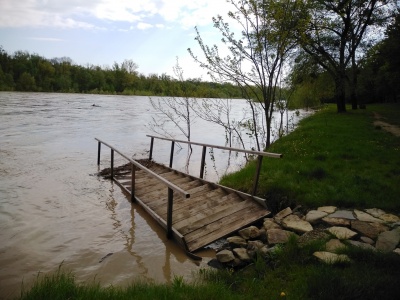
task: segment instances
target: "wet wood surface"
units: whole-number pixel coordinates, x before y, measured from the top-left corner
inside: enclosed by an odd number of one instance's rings
[[[146,167],[190,194],[190,199],[179,195],[174,196],[173,202],[172,217],[173,236],[186,251],[193,252],[200,249],[209,244],[257,221],[271,214],[265,207],[259,204],[252,196],[235,191],[180,172],[159,164],[152,162],[147,163]],[[134,192],[135,200],[140,204],[164,227],[167,221],[168,188],[162,183],[142,170],[136,170],[135,175],[135,188]],[[132,176],[131,171],[122,169],[114,171],[114,179],[129,195],[131,192]]]

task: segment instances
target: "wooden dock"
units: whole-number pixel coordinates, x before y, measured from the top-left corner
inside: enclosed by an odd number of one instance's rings
[[[133,161],[109,145],[99,140],[98,163],[100,163],[100,142],[111,148],[111,161],[110,176],[131,198],[132,202],[138,202],[159,224],[167,230],[167,235],[174,238],[184,249],[188,253],[192,253],[215,241],[224,237],[271,214],[263,199],[228,188],[178,171],[150,160]],[[124,167],[114,168],[113,163],[114,150],[131,162]]]

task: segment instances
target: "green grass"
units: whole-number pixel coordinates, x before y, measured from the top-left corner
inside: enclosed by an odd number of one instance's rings
[[[206,284],[188,284],[180,277],[175,277],[172,284],[158,284],[136,281],[126,288],[116,287],[111,285],[107,287],[101,287],[100,282],[94,282],[78,283],[73,274],[64,270],[60,267],[57,273],[45,274],[39,274],[30,290],[22,291],[20,298],[24,300],[45,299],[57,300],[66,299],[94,299],[98,300],[105,299],[144,299],[142,300],[154,299],[239,299],[229,288],[221,284],[210,282]]]
[[[300,247],[294,237],[287,244],[278,246],[275,251],[266,257],[257,256],[251,265],[239,271],[227,270],[203,269],[198,273],[197,283],[187,284],[179,277],[175,278],[171,284],[155,284],[136,282],[126,288],[122,288],[111,286],[102,288],[98,282],[80,284],[76,282],[73,274],[61,271],[52,274],[39,276],[31,289],[22,293],[20,299],[190,299],[289,299],[303,300],[370,299],[400,299],[400,286],[397,281],[400,276],[400,256],[394,253],[384,254],[353,247],[342,249],[338,253],[347,254],[352,262],[338,264],[333,266],[320,263],[311,254],[316,251],[324,250],[324,241],[316,241]],[[286,296],[281,296],[282,291]]]
[[[373,125],[373,111],[377,112],[387,119],[384,121],[396,124],[400,124],[400,105],[395,103],[390,105],[369,105],[366,110],[349,111],[344,114],[337,114],[334,106],[329,106],[317,112],[313,115],[303,120],[294,132],[280,139],[271,146],[267,151],[284,154],[282,159],[264,158],[259,184],[258,195],[268,199],[272,210],[278,210],[289,205],[300,204],[306,207],[315,207],[323,205],[335,205],[341,207],[368,208],[377,207],[394,212],[400,212],[400,202],[398,198],[400,191],[399,179],[400,175],[400,139]],[[255,162],[250,162],[247,167],[236,173],[228,175],[221,180],[221,184],[235,187],[247,192],[251,190],[253,177],[255,170]]]

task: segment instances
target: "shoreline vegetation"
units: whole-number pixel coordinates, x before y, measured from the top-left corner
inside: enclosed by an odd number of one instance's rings
[[[400,176],[400,138],[386,131],[374,122],[377,115],[386,122],[400,128],[400,104],[373,104],[362,110],[352,111],[345,114],[336,114],[334,105],[329,105],[302,121],[296,130],[272,144],[268,151],[284,153],[282,160],[264,160],[260,178],[259,195],[267,198],[274,213],[285,207],[301,206],[304,210],[318,206],[331,205],[346,208],[380,208],[393,213],[400,213],[398,180]],[[102,287],[100,282],[78,283],[73,274],[60,267],[58,272],[39,275],[31,287],[22,291],[19,299],[289,299],[398,299],[400,295],[398,280],[400,276],[400,255],[393,253],[382,253],[350,246],[340,252],[349,256],[353,262],[330,265],[319,263],[309,254],[321,250],[324,241],[315,241],[301,248],[293,238],[283,245],[269,257],[256,256],[252,264],[244,269],[238,271],[228,270],[200,269],[193,282],[187,284],[182,277],[175,277],[171,284],[158,284],[135,281],[127,289],[113,286]],[[244,169],[223,178],[221,183],[247,191],[251,186],[251,176],[254,172],[254,163],[250,162]]]

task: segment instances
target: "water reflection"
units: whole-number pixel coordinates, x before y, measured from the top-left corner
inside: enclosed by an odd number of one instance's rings
[[[121,201],[121,199],[117,200],[114,197],[114,189],[120,189],[120,187],[112,181],[110,190],[109,199],[106,203],[106,207],[111,212],[110,216],[113,221],[114,229],[118,230],[127,243],[125,243],[128,253],[133,257],[135,264],[136,272],[141,274],[142,279],[153,281],[149,267],[156,269],[161,267],[163,276],[166,282],[171,282],[175,274],[174,273],[171,261],[179,262],[180,264],[187,263],[193,264],[193,266],[200,264],[190,260],[174,241],[167,239],[165,231],[147,214],[139,204],[129,202],[127,197],[126,201],[131,204],[130,215],[130,228],[122,228],[123,221],[121,220],[117,211],[116,210],[118,204],[117,201]],[[151,265],[149,266],[143,256],[149,253],[150,250],[143,252],[138,246],[143,236],[139,235],[144,235],[153,240],[153,243],[160,245],[165,244],[164,249],[163,262],[162,266]],[[151,233],[147,230],[143,231],[144,226],[151,228]],[[115,194],[119,195],[119,191]],[[142,221],[146,222],[144,225]]]

